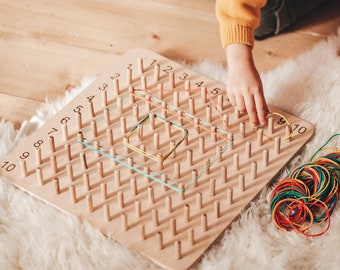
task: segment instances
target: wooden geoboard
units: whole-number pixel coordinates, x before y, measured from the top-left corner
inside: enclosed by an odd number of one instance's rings
[[[27,192],[63,211],[90,223],[109,237],[143,255],[162,267],[172,269],[186,269],[195,264],[238,215],[279,172],[284,165],[295,155],[314,133],[314,128],[310,123],[272,107],[267,126],[256,130],[249,122],[247,115],[241,114],[232,107],[225,98],[223,85],[152,52],[144,49],[135,49],[127,53],[114,63],[109,71],[102,75],[59,112],[0,162],[0,174],[10,182]]]

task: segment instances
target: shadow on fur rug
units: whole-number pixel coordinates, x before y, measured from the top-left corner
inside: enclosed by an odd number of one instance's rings
[[[159,269],[154,264],[106,238],[98,231],[90,226],[60,212],[8,184],[0,178],[0,261],[1,269]],[[198,269],[339,269],[340,259],[338,247],[340,242],[340,208],[338,205],[331,217],[331,226],[327,233],[319,237],[308,237],[292,232],[284,232],[277,229],[273,223],[269,211],[269,196],[272,186],[263,190],[258,200],[250,205],[225,233],[224,237],[204,256],[197,266]],[[316,126],[316,133],[304,149],[285,169],[277,181],[287,174],[288,170],[294,166],[303,164],[315,150],[333,134],[340,131],[340,75],[340,36],[333,36],[322,42],[296,59],[288,61],[273,71],[261,75],[268,103],[306,120]],[[48,108],[38,112],[37,116],[24,123],[19,131],[15,131],[11,123],[0,121],[0,159],[19,142],[60,109],[94,79],[83,80],[82,85],[72,90],[63,98],[48,104]],[[226,76],[225,67],[209,62],[202,62],[190,68],[224,83]],[[333,141],[334,147],[337,141]]]

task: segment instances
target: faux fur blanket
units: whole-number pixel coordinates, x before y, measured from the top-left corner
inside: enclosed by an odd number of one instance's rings
[[[67,215],[13,187],[0,178],[0,269],[158,269],[157,266],[120,245],[104,237],[100,232],[89,225]],[[340,239],[340,206],[337,206],[331,217],[331,226],[327,234],[317,237],[307,237],[294,232],[279,231],[272,222],[269,210],[269,194],[274,184],[261,192],[261,196],[247,208],[225,233],[224,237],[206,254],[196,268],[199,269],[339,269],[340,265],[339,247]],[[307,120],[316,126],[316,133],[300,154],[290,163],[275,181],[279,181],[293,166],[303,164],[314,151],[333,134],[340,131],[340,39],[339,34],[321,42],[312,49],[294,60],[289,60],[276,69],[265,74],[261,74],[268,103]],[[81,86],[72,90],[63,98],[48,104],[47,108],[38,112],[37,116],[24,123],[19,131],[14,130],[12,123],[0,121],[0,159],[29,134],[61,108],[93,80],[87,78]],[[223,83],[227,77],[225,67],[210,62],[204,62],[190,67]],[[332,144],[339,147],[339,139]]]

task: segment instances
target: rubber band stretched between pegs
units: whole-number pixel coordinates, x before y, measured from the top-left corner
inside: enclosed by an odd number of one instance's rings
[[[290,131],[288,135],[280,139],[283,140],[287,140],[291,138],[292,134],[291,124],[289,122],[286,118],[285,116],[280,113],[276,112],[270,112],[267,114],[267,118],[271,116],[271,115],[275,115],[279,116],[284,119],[285,122],[287,127],[289,127],[289,131]],[[259,127],[256,127],[249,119],[249,122],[253,129],[256,133],[257,135]],[[270,136],[266,134],[263,134],[263,136],[271,140],[274,140],[275,138]]]
[[[186,138],[188,134],[188,131],[183,127],[173,122],[169,121],[168,121],[164,118],[156,114],[153,114],[155,117],[165,123],[168,122],[173,126],[184,133],[182,137],[175,145],[171,147],[167,153],[161,157],[156,156],[149,153],[132,144],[127,141],[124,140],[123,143],[125,146],[138,153],[149,158],[153,159],[153,160],[158,162],[162,162],[167,159]],[[127,135],[126,138],[128,139],[135,134],[138,129],[146,120],[150,119],[150,115],[148,114],[133,127]]]

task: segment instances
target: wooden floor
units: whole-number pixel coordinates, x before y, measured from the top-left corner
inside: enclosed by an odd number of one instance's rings
[[[1,66],[0,89],[0,118],[14,122],[17,129],[23,120],[29,119],[47,98],[52,100],[71,87],[77,85],[85,75],[96,75],[106,70],[114,59],[131,48],[136,47],[144,47],[175,60],[184,60],[190,63],[205,59],[221,62],[225,62],[225,56],[220,44],[218,25],[215,17],[213,0],[193,0],[144,0],[140,1],[130,0],[91,0],[87,1],[75,0],[20,0],[12,1],[0,0],[0,54]],[[267,71],[274,68],[288,58],[294,57],[334,32],[340,24],[340,0],[330,0],[320,6],[309,15],[301,19],[284,34],[255,43],[254,54],[259,71]]]

